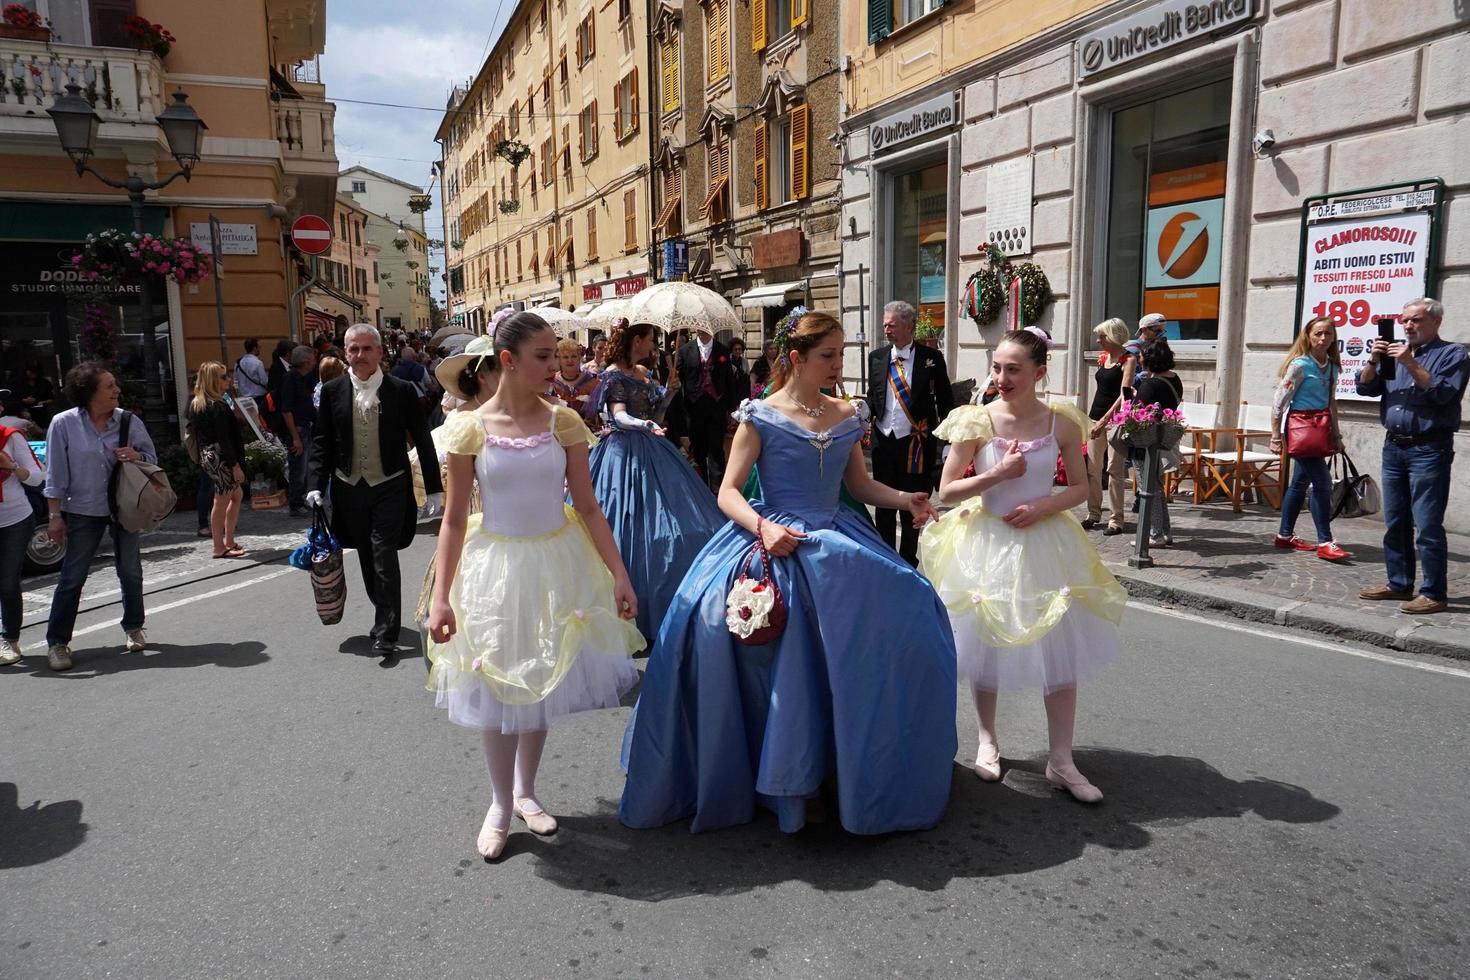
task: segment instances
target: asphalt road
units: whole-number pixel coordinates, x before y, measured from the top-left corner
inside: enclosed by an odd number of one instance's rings
[[[1099,808],[1082,808],[1039,781],[1045,745],[1040,697],[1010,697],[1000,708],[1007,781],[987,786],[958,764],[947,819],[931,832],[862,840],[825,827],[787,838],[768,817],[744,828],[694,837],[682,826],[633,833],[616,823],[616,750],[628,708],[579,716],[552,733],[540,781],[541,795],[564,829],[547,841],[516,833],[501,864],[484,864],[472,847],[489,795],[477,737],[447,724],[424,689],[424,664],[411,653],[386,670],[347,626],[317,624],[305,575],[278,563],[202,581],[172,580],[149,600],[150,651],[121,656],[116,604],[82,614],[72,673],[50,674],[39,656],[0,671],[0,975],[5,978],[722,977],[1464,977],[1470,872],[1467,713],[1470,673],[1447,664],[1383,657],[1328,643],[1131,608],[1123,663],[1082,692],[1078,763],[1109,796]],[[415,592],[433,540],[421,539],[405,557],[406,592]],[[348,620],[364,629],[370,619],[352,561]],[[973,746],[974,724],[965,696],[957,713],[965,753]],[[27,628],[23,642],[40,654],[40,628]]]

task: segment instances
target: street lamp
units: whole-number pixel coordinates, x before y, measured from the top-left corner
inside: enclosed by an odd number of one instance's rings
[[[94,109],[81,94],[81,86],[69,82],[65,91],[47,111],[52,118],[62,147],[74,164],[78,176],[88,172],[108,186],[126,191],[131,205],[134,232],[144,234],[144,209],[147,191],[162,189],[181,176],[188,181],[201,155],[203,135],[207,127],[194,109],[187,104],[187,95],[180,89],[173,94],[173,101],[156,119],[170,150],[180,169],[162,181],[150,181],[131,175],[120,181],[101,174],[90,166],[101,121]],[[141,284],[143,323],[144,419],[151,432],[159,432],[165,421],[161,383],[158,368],[151,282],[145,275]]]

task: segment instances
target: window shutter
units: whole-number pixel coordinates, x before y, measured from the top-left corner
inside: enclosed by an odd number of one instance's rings
[[[588,242],[587,257],[589,262],[598,256],[596,210],[595,206],[587,208],[586,213]]]
[[[790,27],[794,29],[807,23],[808,19],[808,14],[809,0],[792,0],[791,10]]]
[[[640,103],[638,81],[638,69],[635,65],[631,70],[626,83],[630,87],[629,100],[631,107],[629,118],[629,132],[638,132],[640,120]]]
[[[594,157],[599,153],[598,116],[598,104],[595,98],[589,108],[587,125],[589,133],[590,147],[590,156]]]
[[[624,82],[620,80],[614,85],[615,129],[615,139],[621,141],[625,133],[624,125],[623,96]]]
[[[758,52],[763,51],[768,42],[768,9],[767,0],[751,0],[750,6],[752,21],[752,50]]]
[[[888,36],[892,32],[893,24],[892,0],[868,0],[868,39],[870,44],[875,44]]]
[[[809,105],[804,104],[793,107],[790,114],[791,132],[791,199],[799,199],[807,197],[810,191],[810,124]]]
[[[625,224],[625,249],[631,250],[637,248],[636,195],[636,188],[625,191],[624,200]]]
[[[662,84],[662,110],[667,113],[676,110],[680,106],[678,49],[676,38],[671,37],[663,40],[660,45]]]
[[[758,211],[767,208],[769,199],[768,178],[769,157],[768,128],[766,123],[760,122],[755,126],[754,147],[755,204]]]
[[[729,0],[713,0],[710,8],[709,53],[708,82],[712,84],[729,77],[729,21],[730,13]]]

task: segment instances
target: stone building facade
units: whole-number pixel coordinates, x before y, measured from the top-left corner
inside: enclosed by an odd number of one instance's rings
[[[874,325],[888,299],[933,299],[946,327],[942,343],[957,378],[983,376],[1002,323],[979,326],[959,313],[961,290],[991,239],[1045,269],[1057,299],[1040,320],[1058,343],[1051,366],[1051,391],[1083,400],[1090,394],[1093,325],[1109,317],[1165,312],[1188,400],[1218,404],[1219,422],[1233,426],[1270,400],[1282,356],[1308,312],[1298,304],[1299,265],[1305,250],[1304,202],[1392,184],[1402,191],[1426,190],[1443,203],[1427,208],[1421,196],[1408,212],[1435,212],[1425,288],[1447,303],[1446,337],[1463,342],[1469,337],[1458,325],[1470,300],[1470,218],[1460,200],[1470,182],[1466,14],[1456,0],[1411,0],[1388,7],[1359,0],[1226,0],[1129,2],[1065,4],[1071,15],[1053,24],[1032,21],[1014,38],[1022,4],[994,4],[981,15],[955,4],[883,37],[859,11],[843,25],[852,67],[850,112],[844,122],[844,311],[851,339],[859,322]],[[1342,401],[1347,445],[1361,467],[1375,471],[1381,434],[1374,401]],[[1450,524],[1466,529],[1470,480],[1461,468],[1452,495]],[[943,62],[943,68],[906,84],[897,65]],[[1351,317],[1355,321],[1398,313],[1369,299]],[[921,111],[949,105],[954,115],[945,125]],[[911,186],[927,166],[937,168],[915,196]],[[922,245],[943,228],[944,254]],[[913,245],[924,267],[905,271]],[[848,370],[861,371],[860,349],[853,350]],[[1391,217],[1404,199],[1380,202]]]

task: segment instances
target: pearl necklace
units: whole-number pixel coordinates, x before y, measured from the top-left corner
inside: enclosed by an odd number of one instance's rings
[[[792,402],[805,414],[809,417],[814,419],[819,418],[825,413],[827,403],[823,402],[815,409],[807,406],[795,397],[794,393],[787,392]]]

